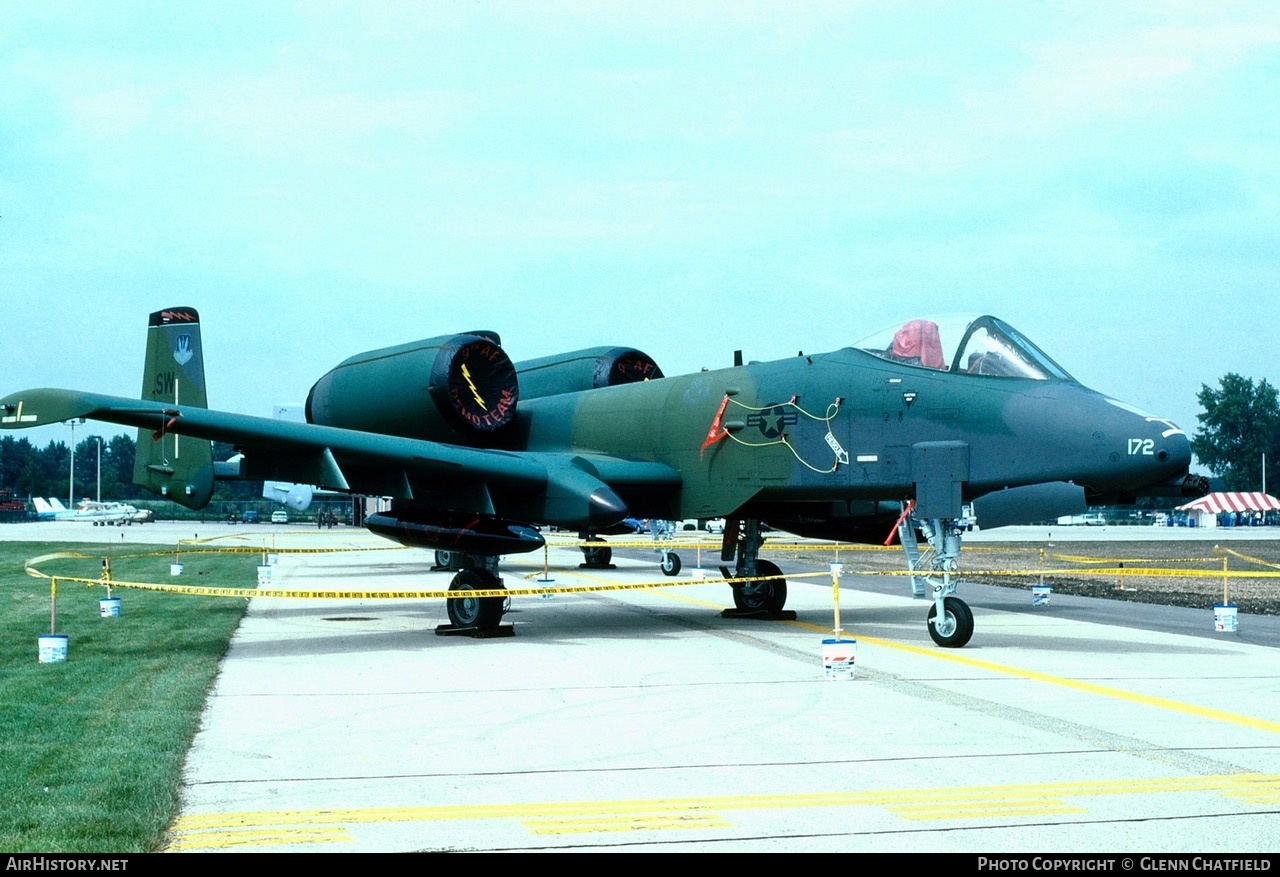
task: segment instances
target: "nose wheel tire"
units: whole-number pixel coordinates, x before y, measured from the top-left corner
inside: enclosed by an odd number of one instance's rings
[[[661,570],[664,575],[669,576],[675,576],[680,572],[682,565],[680,558],[676,553],[668,551],[664,555],[661,564]]]
[[[780,612],[784,608],[787,596],[787,584],[778,567],[770,561],[758,560],[756,564],[757,578],[751,581],[733,586],[734,603],[737,609],[747,611],[763,611],[771,613]]]
[[[452,625],[459,629],[489,629],[498,627],[504,611],[504,597],[488,597],[460,596],[447,599],[447,613]],[[473,570],[465,570],[457,573],[450,584],[449,592],[457,592],[491,590],[503,588],[500,581]]]
[[[944,602],[944,617],[938,620],[936,603],[929,611],[927,625],[931,637],[937,645],[949,648],[960,648],[968,643],[974,631],[974,621],[972,613],[966,603],[956,597],[945,597]]]

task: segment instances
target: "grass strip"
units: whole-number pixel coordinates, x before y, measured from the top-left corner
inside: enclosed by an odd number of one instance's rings
[[[48,543],[0,543],[0,752],[0,850],[15,852],[146,852],[160,849],[168,826],[178,812],[182,765],[220,662],[248,602],[118,589],[112,593],[123,601],[120,618],[102,618],[98,607],[106,588],[64,582],[58,585],[57,631],[70,637],[66,663],[38,664],[37,637],[50,631],[50,581],[25,575],[23,561],[51,551]],[[255,588],[257,557],[243,554],[193,554],[184,558],[183,583]],[[113,579],[170,582],[170,554],[155,556],[115,556],[111,563]],[[102,570],[102,545],[65,545],[56,548],[93,555],[85,559],[57,559],[40,564],[42,573],[96,578]]]

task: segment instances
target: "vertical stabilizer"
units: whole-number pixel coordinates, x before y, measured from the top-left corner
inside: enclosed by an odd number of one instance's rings
[[[174,406],[151,429],[141,428],[138,435],[134,474],[135,484],[190,508],[203,508],[209,501],[214,484],[211,442],[207,440],[179,435],[171,430],[180,419],[181,408],[207,408],[202,346],[197,310],[189,307],[175,307],[151,313],[149,322],[141,399]]]

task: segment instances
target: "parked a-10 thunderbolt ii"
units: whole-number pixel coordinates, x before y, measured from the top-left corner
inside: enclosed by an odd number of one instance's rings
[[[1084,387],[1019,332],[995,317],[910,321],[849,348],[668,378],[639,350],[606,347],[513,364],[492,331],[444,336],[355,355],[324,375],[309,391],[305,424],[208,410],[197,311],[176,306],[150,315],[142,400],[52,389],[22,391],[0,400],[0,426],[15,429],[83,417],[139,427],[135,483],[186,506],[201,509],[209,500],[216,479],[209,440],[231,441],[242,453],[238,477],[292,482],[393,499],[390,510],[367,518],[368,529],[399,542],[466,557],[450,590],[499,590],[498,556],[542,548],[537,523],[599,536],[629,517],[664,520],[726,518],[722,560],[733,565],[733,599],[738,610],[777,613],[786,601],[786,583],[776,565],[759,558],[762,522],[801,536],[880,543],[895,526],[905,546],[917,596],[932,590],[927,630],[940,646],[962,647],[973,633],[973,613],[954,593],[953,574],[960,551],[962,504],[971,502],[982,529],[1082,513],[1088,503],[1125,502],[1142,495],[1200,495],[1204,479],[1188,476],[1189,444],[1182,429]],[[450,620],[459,628],[498,626],[504,599],[486,596],[448,600]],[[588,562],[608,563],[608,548],[588,549]],[[916,534],[929,541],[922,563]]]

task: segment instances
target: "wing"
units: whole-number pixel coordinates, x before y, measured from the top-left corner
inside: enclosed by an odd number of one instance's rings
[[[240,477],[301,482],[346,492],[377,495],[579,529],[598,529],[616,524],[629,514],[626,496],[673,494],[682,484],[678,472],[664,464],[597,454],[509,451],[478,448],[216,411],[207,408],[56,389],[22,391],[0,400],[0,428],[28,428],[81,417],[140,428],[138,469],[163,482],[163,488],[143,485],[197,509],[207,503],[212,485],[212,466],[202,456],[194,466],[183,461],[185,445],[177,438],[228,441],[246,453]],[[144,448],[146,429],[151,431],[152,448]]]

